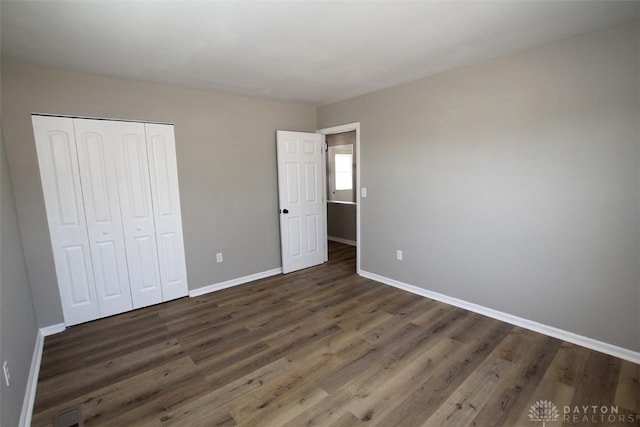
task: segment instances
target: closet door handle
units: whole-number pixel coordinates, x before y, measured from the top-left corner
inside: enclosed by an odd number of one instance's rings
[[[108,235],[109,233],[109,231],[105,230],[104,232],[103,230],[103,235]]]
[[[142,227],[140,226],[139,226],[135,229],[138,231],[142,231]]]

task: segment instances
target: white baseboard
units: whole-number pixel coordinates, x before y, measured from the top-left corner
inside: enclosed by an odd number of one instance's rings
[[[357,246],[357,242],[355,241],[341,238],[332,236],[327,236],[327,239],[331,241],[333,241],[344,244],[352,246]]]
[[[640,365],[640,352],[635,351],[597,340],[568,331],[509,314],[459,299],[425,289],[376,274],[367,271],[361,270],[360,275],[367,278],[425,297],[474,312],[517,326],[594,350],[600,352],[614,356]]]
[[[53,325],[46,327],[40,328],[36,337],[32,359],[27,381],[19,423],[19,427],[30,427],[34,404],[40,367],[42,358],[44,342],[45,337],[51,335],[64,331],[65,327],[64,323]]]
[[[37,385],[39,370],[42,356],[44,340],[44,336],[41,331],[38,331],[35,342],[30,369],[27,381],[19,423],[19,427],[28,427],[31,425],[31,421]]]
[[[278,268],[269,270],[238,278],[215,284],[209,285],[193,290],[189,291],[189,296],[194,297],[202,295],[224,289],[243,284],[282,273],[282,268]]]
[[[56,324],[41,328],[40,329],[40,333],[42,333],[44,337],[45,337],[56,334],[62,332],[66,329],[66,327],[64,323],[58,323],[60,324]]]

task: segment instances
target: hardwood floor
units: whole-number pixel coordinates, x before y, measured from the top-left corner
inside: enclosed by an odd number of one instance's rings
[[[69,328],[63,333],[46,338],[33,417],[33,426],[49,426],[55,415],[80,405],[84,425],[131,426],[177,425],[182,426],[354,426],[358,425],[403,426],[516,426],[542,426],[529,419],[531,405],[546,399],[557,406],[560,419],[546,426],[563,425],[565,407],[588,406],[585,413],[571,413],[564,425],[640,425],[640,372],[640,366],[355,276],[355,248],[330,242],[330,263],[288,275],[277,276],[194,298],[186,298]],[[618,410],[613,422],[607,417]]]

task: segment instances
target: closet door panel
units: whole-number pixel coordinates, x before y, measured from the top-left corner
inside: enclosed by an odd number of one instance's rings
[[[160,270],[164,300],[179,298],[188,294],[180,205],[176,156],[174,130],[172,125],[160,124],[145,124],[147,147],[149,160],[150,176],[160,265]]]
[[[117,183],[113,140],[110,134],[113,122],[102,120],[74,119],[74,123],[84,204],[100,313],[103,317],[127,311],[132,309],[132,302],[126,256],[122,222],[120,212],[119,190]]]
[[[158,268],[156,261],[156,249],[153,237],[149,235],[141,235],[132,237],[133,247],[133,251],[132,258],[135,258],[135,270],[134,275],[138,281],[139,292],[146,293],[154,292],[160,294],[158,302],[162,302],[162,297],[159,285]]]
[[[51,241],[62,306],[66,325],[72,325],[100,318],[99,307],[95,289],[95,284],[90,251],[78,163],[76,144],[72,119],[33,115],[32,119]]]
[[[156,237],[152,203],[144,124],[129,122],[116,122],[113,127],[112,135],[116,146],[116,156],[118,183],[120,192],[121,212],[124,232],[133,306],[137,308],[162,302],[163,298],[159,267]]]
[[[80,308],[92,304],[92,299],[95,299],[92,290],[93,285],[91,278],[92,273],[90,267],[91,263],[87,256],[86,248],[81,245],[66,245],[61,248],[63,256],[63,265],[61,277],[70,284],[69,289],[70,303],[71,308]]]

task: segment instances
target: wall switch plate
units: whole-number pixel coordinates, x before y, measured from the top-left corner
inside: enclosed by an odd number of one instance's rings
[[[397,250],[396,253],[396,259],[401,261],[402,259],[403,261],[403,251],[401,250]]]
[[[7,385],[8,388],[10,385],[10,374],[7,361],[4,361],[3,366],[3,371],[6,385]]]
[[[367,189],[366,187],[362,187],[361,190],[361,197],[366,198],[367,196]]]
[[[223,262],[223,257],[222,253],[217,253],[216,255],[216,259],[217,263],[219,263]]]

